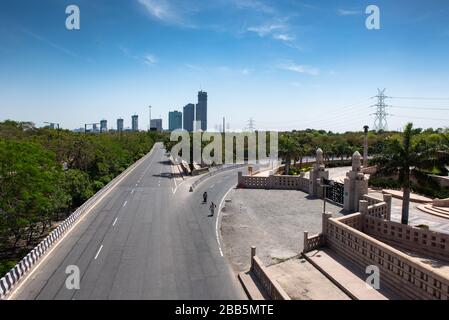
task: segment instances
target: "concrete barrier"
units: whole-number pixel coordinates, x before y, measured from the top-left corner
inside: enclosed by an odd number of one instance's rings
[[[252,268],[251,270],[260,282],[263,287],[272,300],[292,300],[288,295],[282,288],[277,281],[270,276],[267,271],[261,260],[255,255],[252,259]]]
[[[235,164],[237,165],[226,166],[228,167],[223,167],[219,169],[208,173],[202,176],[194,182],[192,184],[189,191],[192,192],[193,192],[196,187],[202,182],[208,178],[223,172],[236,169],[242,167],[246,166],[248,164]]]
[[[279,176],[271,175],[267,177],[255,176],[244,176],[241,171],[238,174],[238,188],[259,189],[270,189],[293,190],[300,190],[307,193],[309,192],[309,188],[310,180],[302,175],[300,176]]]

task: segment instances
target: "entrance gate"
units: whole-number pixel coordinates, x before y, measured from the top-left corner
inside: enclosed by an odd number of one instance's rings
[[[327,185],[326,189],[325,187],[326,199],[327,199],[339,204],[343,205],[344,203],[344,184],[336,182],[331,180],[325,179],[323,177],[323,183]]]

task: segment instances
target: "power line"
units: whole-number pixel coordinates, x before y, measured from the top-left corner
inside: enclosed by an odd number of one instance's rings
[[[449,119],[435,118],[422,117],[406,116],[400,115],[390,114],[390,116],[401,118],[413,119],[424,120],[441,121],[449,121]]]
[[[341,118],[346,119],[350,116],[354,116],[354,111],[362,109],[363,107],[367,108],[366,102],[371,98],[368,98],[364,100],[357,103],[338,107],[333,111],[322,114],[317,118],[309,120],[308,118],[306,121],[307,124],[314,123],[333,122],[337,119]],[[300,120],[279,121],[275,123],[273,122],[266,122],[258,121],[258,123],[266,125],[270,125],[274,124],[279,126],[280,125],[293,125],[297,124],[304,123],[304,118]],[[315,108],[316,111],[319,108]]]
[[[254,132],[255,130],[255,122],[253,118],[251,118],[248,120],[248,124],[247,128],[250,132]]]
[[[446,111],[449,111],[449,107],[418,107],[400,106],[389,106],[392,108],[409,109],[426,110]]]
[[[445,97],[390,97],[388,98],[397,99],[414,100],[449,100],[449,98]]]

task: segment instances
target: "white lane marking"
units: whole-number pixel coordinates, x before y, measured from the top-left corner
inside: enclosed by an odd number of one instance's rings
[[[137,187],[138,186],[138,182],[135,186]]]
[[[219,233],[218,228],[219,230],[219,225],[220,215],[223,205],[224,202],[229,193],[237,186],[232,186],[234,187],[231,187],[222,199],[218,208],[218,211],[216,219],[216,238],[221,256],[223,257],[223,253],[220,241]]]
[[[132,189],[131,192],[132,195],[134,193],[134,189]]]
[[[87,216],[102,200],[104,198],[122,181],[131,173],[145,161],[143,160],[140,164],[135,167],[126,174],[119,180],[117,182],[113,187],[107,191],[83,214],[81,216],[67,231],[52,247],[47,253],[45,253],[38,263],[32,267],[32,269],[25,278],[20,280],[17,286],[9,293],[8,292],[7,300],[12,300],[16,294],[20,291],[21,288],[27,281],[46,260],[52,253],[62,242],[76,227],[79,223],[83,221]],[[147,155],[147,159],[153,154],[154,146],[151,151]],[[154,162],[154,157],[150,162],[149,166]]]
[[[215,184],[214,184],[210,186],[209,189],[211,189],[215,187]]]
[[[124,202],[123,207],[125,207],[127,203],[127,201],[125,201],[125,204]]]
[[[118,217],[116,217],[112,225],[112,226],[116,226],[115,225],[118,219]]]
[[[96,260],[98,257],[103,247],[103,246],[102,244],[96,254],[94,259]]]

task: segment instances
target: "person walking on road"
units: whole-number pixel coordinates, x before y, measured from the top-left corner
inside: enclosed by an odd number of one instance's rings
[[[207,192],[204,192],[203,195],[203,202],[204,204],[208,202],[207,201],[208,196]]]
[[[211,202],[210,209],[211,214],[208,216],[212,217],[214,214],[214,213],[216,206],[213,202]]]

